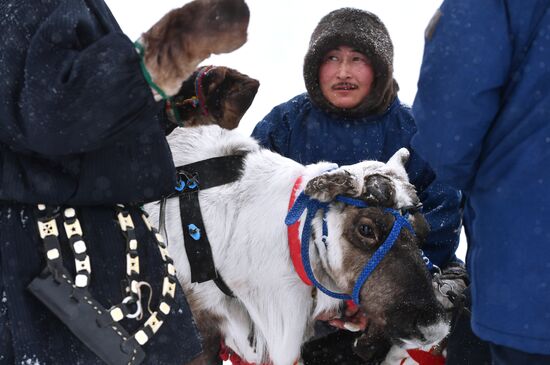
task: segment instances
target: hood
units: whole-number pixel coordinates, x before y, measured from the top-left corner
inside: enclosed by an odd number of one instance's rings
[[[308,51],[305,57],[303,71],[306,88],[313,104],[325,112],[347,118],[356,118],[383,113],[390,105],[397,95],[398,85],[393,78],[393,46],[387,29],[377,16],[367,11],[351,8],[343,8],[334,11],[323,17],[315,29],[311,37]],[[327,52],[343,45],[351,47],[366,55],[371,62],[375,76],[370,93],[361,104],[351,109],[344,109],[336,107],[327,100],[322,93],[319,83],[319,69],[323,58]]]

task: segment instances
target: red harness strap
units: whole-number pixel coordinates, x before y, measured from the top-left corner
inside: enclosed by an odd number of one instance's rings
[[[445,357],[441,355],[437,355],[430,352],[417,349],[409,349],[407,351],[411,358],[415,361],[420,365],[445,365]],[[406,359],[402,360],[402,364],[403,364]]]
[[[224,342],[222,340],[220,348],[219,356],[222,361],[230,361],[232,365],[257,365],[254,363],[250,363],[243,360],[240,356],[233,352],[230,348],[226,346]],[[267,363],[265,364],[258,364],[261,365],[272,365],[271,363]],[[297,360],[294,365],[297,365]]]
[[[289,226],[287,232],[288,238],[289,250],[292,262],[295,270],[298,275],[305,284],[311,286],[313,285],[307,276],[305,269],[302,262],[301,249],[301,241],[299,235],[300,220]],[[294,203],[296,199],[296,195],[299,188],[302,182],[302,177],[300,176],[295,182],[290,196],[288,208],[290,210]]]
[[[299,234],[300,220],[289,226],[287,231],[289,248],[291,259],[296,272],[301,279],[306,285],[313,286],[305,271],[302,261],[301,252],[301,240]],[[301,176],[295,181],[289,201],[288,210],[290,210],[296,199],[296,194],[302,182],[302,178]],[[354,310],[357,306],[352,300],[346,300],[346,305]]]
[[[222,361],[230,361],[232,365],[256,365],[253,363],[249,363],[241,359],[240,356],[233,352],[230,348],[226,346],[224,342],[222,340],[220,348],[219,356]],[[270,364],[266,364],[264,365],[268,365]]]
[[[299,235],[300,220],[298,221],[288,227],[288,242],[291,259],[296,272],[304,283],[310,286],[313,285],[309,279],[302,264],[301,251],[301,241]],[[256,364],[247,362],[243,359],[231,349],[222,341],[220,348],[219,357],[224,361],[229,361],[234,365],[256,365]],[[302,182],[302,177],[300,176],[296,181],[293,187],[289,201],[288,210],[292,207],[296,199],[296,194]],[[259,365],[272,365],[268,363]]]

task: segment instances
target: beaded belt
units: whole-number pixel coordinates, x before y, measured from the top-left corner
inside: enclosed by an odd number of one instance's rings
[[[29,284],[29,290],[44,304],[91,350],[106,363],[112,365],[127,365],[140,364],[145,358],[145,353],[141,347],[157,332],[169,314],[176,287],[175,267],[162,237],[155,228],[151,226],[146,217],[146,213],[142,211],[142,218],[157,242],[165,269],[165,274],[162,287],[162,295],[158,309],[153,312],[149,310],[149,315],[145,322],[134,334],[130,335],[119,322],[125,318],[141,321],[144,313],[141,301],[141,285],[150,286],[148,282],[139,281],[140,269],[138,251],[138,242],[133,221],[129,213],[123,205],[116,205],[116,217],[126,241],[126,278],[125,297],[121,303],[106,309],[92,297],[88,289],[92,272],[89,258],[81,227],[74,208],[65,208],[62,212],[64,229],[74,256],[76,272],[74,279],[63,264],[59,239],[59,233],[56,219],[61,213],[61,208],[39,205],[37,212],[39,232],[44,244],[46,257],[46,266],[42,273]]]

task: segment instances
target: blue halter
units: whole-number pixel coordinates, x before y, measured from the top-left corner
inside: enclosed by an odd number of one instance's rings
[[[318,210],[322,209],[324,213],[323,224],[323,242],[326,244],[325,238],[328,233],[326,217],[329,207],[329,203],[324,203],[310,197],[303,192],[301,192],[285,218],[285,224],[290,225],[298,221],[302,214],[307,209],[306,219],[304,223],[301,240],[301,250],[302,262],[307,275],[313,285],[327,295],[334,298],[345,300],[352,300],[355,304],[359,305],[360,299],[360,291],[365,282],[373,271],[393,246],[397,239],[403,227],[405,227],[414,234],[414,231],[408,220],[403,217],[399,211],[391,208],[383,208],[384,211],[392,214],[395,218],[394,224],[388,236],[382,245],[380,246],[367,263],[357,279],[351,295],[334,292],[328,289],[318,282],[313,273],[309,256],[309,241],[311,234],[311,223]],[[361,208],[365,208],[369,205],[361,200],[349,197],[341,196],[336,196],[335,200],[343,203]]]

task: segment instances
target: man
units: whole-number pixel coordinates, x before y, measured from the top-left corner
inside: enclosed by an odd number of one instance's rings
[[[304,60],[304,77],[307,93],[299,95],[273,109],[255,128],[252,134],[263,146],[304,164],[315,163],[322,160],[335,162],[341,165],[353,164],[366,159],[386,161],[401,147],[411,148],[408,141],[417,130],[409,108],[401,104],[397,96],[398,86],[393,77],[393,46],[387,30],[379,18],[370,12],[351,8],[343,8],[334,11],[323,17],[312,34],[310,45]],[[426,254],[434,264],[444,267],[456,260],[455,251],[458,245],[460,226],[460,193],[436,182],[430,167],[413,150],[407,166],[410,181],[415,185],[423,205],[423,211],[431,227],[431,232],[423,248]],[[354,337],[344,332],[340,332],[306,346],[303,359],[308,363],[362,364],[362,360],[351,354],[350,347]]]
[[[427,29],[424,55],[413,112],[418,124],[418,133],[413,140],[413,146],[433,167],[439,179],[463,191],[466,199],[464,219],[468,242],[467,266],[471,276],[472,313],[471,322],[473,332],[483,340],[489,341],[493,364],[550,364],[550,292],[547,287],[550,282],[550,194],[547,186],[550,179],[550,67],[550,2],[546,0],[523,1],[517,0],[502,0],[486,2],[471,0],[445,0]],[[453,353],[451,343],[448,357],[457,358],[451,364],[467,364],[469,360],[462,358],[460,347]]]

